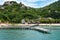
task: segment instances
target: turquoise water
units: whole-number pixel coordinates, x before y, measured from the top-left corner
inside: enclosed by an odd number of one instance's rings
[[[0,30],[0,40],[60,40],[60,27],[54,27],[50,28],[46,28],[50,30],[50,34],[45,34],[37,31],[31,30],[24,30],[16,29],[18,30],[12,29],[3,29],[5,30],[1,29]],[[58,30],[57,31],[57,29],[58,29]]]

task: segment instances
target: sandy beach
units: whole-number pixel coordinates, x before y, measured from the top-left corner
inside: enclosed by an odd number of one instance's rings
[[[36,24],[0,24],[0,27],[4,27],[13,26],[31,26],[38,25]],[[38,24],[40,26],[42,25],[43,26],[47,26],[51,25],[52,26],[60,26],[60,24]]]

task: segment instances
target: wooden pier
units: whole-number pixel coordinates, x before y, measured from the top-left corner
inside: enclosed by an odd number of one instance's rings
[[[42,28],[38,27],[34,27],[30,29],[35,30],[39,32],[45,33],[49,33],[49,30],[47,29]]]
[[[43,28],[37,27],[32,27],[34,26],[30,27],[26,27],[28,26],[24,27],[16,26],[17,27],[13,26],[9,26],[11,27],[0,27],[0,29],[23,29],[27,30],[25,29],[29,30],[33,30],[44,33],[49,33],[49,30]]]

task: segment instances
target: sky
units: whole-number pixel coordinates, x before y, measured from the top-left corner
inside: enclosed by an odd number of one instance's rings
[[[6,1],[16,1],[18,3],[22,2],[24,5],[36,8],[38,8],[46,6],[54,2],[59,1],[57,0],[0,0],[0,5],[1,5]]]

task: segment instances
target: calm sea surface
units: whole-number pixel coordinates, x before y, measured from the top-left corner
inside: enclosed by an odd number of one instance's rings
[[[44,27],[42,28],[46,28],[50,30],[50,34],[45,34],[37,31],[31,30],[25,30],[15,29],[17,30],[13,29],[0,29],[0,40],[60,40],[60,26],[53,26],[55,27],[51,26],[53,27]]]

